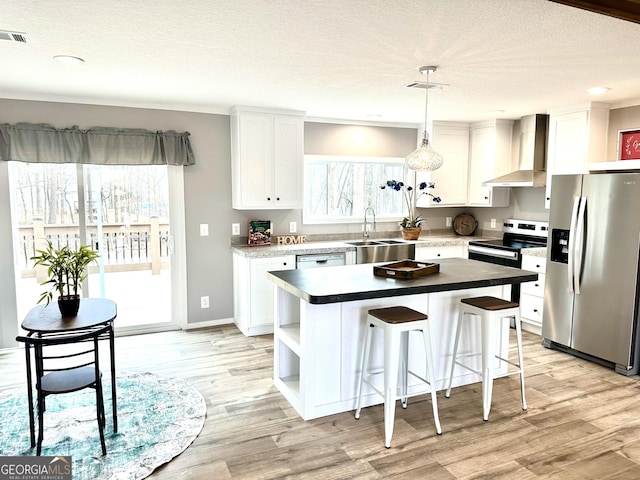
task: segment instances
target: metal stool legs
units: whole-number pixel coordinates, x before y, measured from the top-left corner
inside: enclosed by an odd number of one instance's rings
[[[455,366],[460,366],[481,376],[482,382],[483,418],[487,422],[491,408],[493,385],[494,378],[500,378],[505,376],[518,374],[520,378],[522,409],[527,410],[525,394],[524,371],[524,365],[522,349],[522,341],[521,324],[518,304],[491,297],[476,297],[478,298],[462,299],[456,329],[453,355],[448,386],[444,397],[449,398],[451,391]],[[471,315],[480,317],[481,327],[481,370],[476,370],[461,362],[461,358],[477,355],[477,354],[458,355],[461,330],[465,315]],[[496,329],[502,318],[514,318],[517,342],[518,364],[495,354],[497,333]],[[516,370],[501,374],[495,375],[492,365],[494,358],[516,367]]]
[[[364,347],[363,352],[360,363],[360,372],[358,378],[356,397],[356,401],[355,420],[360,418],[361,405],[362,391],[362,386],[363,386],[365,369],[368,368],[368,361],[370,353],[371,340],[372,336],[373,326],[372,324],[368,323],[365,335]]]
[[[435,426],[438,434],[442,432],[439,420],[437,404],[437,397],[433,379],[433,358],[428,321],[426,315],[416,312],[405,307],[391,307],[387,309],[377,309],[370,311],[363,349],[358,380],[355,419],[360,419],[362,395],[362,387],[365,382],[384,398],[385,447],[389,449],[394,427],[396,399],[401,399],[402,407],[406,409],[408,397],[426,393],[426,391],[408,394],[408,386],[409,374],[423,382],[429,385]],[[376,373],[369,372],[369,360],[371,349],[373,327],[381,328],[384,336],[384,365],[383,372],[375,372],[384,374],[384,386],[381,392],[367,379]],[[408,369],[409,331],[421,332],[425,348],[426,362],[426,378],[422,378]],[[402,314],[408,315],[403,319]],[[375,311],[375,316],[370,313]],[[387,319],[387,310],[389,314]]]

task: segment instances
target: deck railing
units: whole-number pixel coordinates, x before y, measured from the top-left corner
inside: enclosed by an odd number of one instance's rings
[[[149,223],[122,224],[106,224],[102,226],[103,247],[102,256],[106,272],[142,270],[151,270],[153,274],[159,274],[161,268],[168,268],[170,251],[170,233],[168,224],[159,222],[157,218],[152,218]],[[22,277],[31,277],[36,275],[31,257],[35,255],[36,250],[44,248],[48,239],[56,249],[66,245],[75,249],[81,244],[77,225],[45,225],[42,220],[35,220],[33,226],[19,226],[16,256],[17,265]],[[87,225],[87,244],[98,251],[98,229],[96,225]],[[98,266],[92,265],[90,271],[96,271]],[[39,279],[47,272],[38,272]]]

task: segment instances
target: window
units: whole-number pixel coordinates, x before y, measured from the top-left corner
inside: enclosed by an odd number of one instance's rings
[[[166,165],[96,165],[8,162],[10,195],[14,227],[15,279],[18,318],[20,322],[47,288],[40,285],[47,277],[35,269],[31,258],[46,240],[51,240],[55,249],[65,245],[76,249],[81,242],[99,250],[100,259],[88,269],[87,283],[83,285],[83,293],[88,296],[117,299],[118,307],[117,332],[124,329],[148,330],[170,327],[177,322],[172,312],[173,300],[170,212],[170,167]]]
[[[379,188],[388,180],[400,180],[405,178],[405,164],[403,158],[376,157],[354,157],[305,155],[304,204],[303,219],[304,223],[320,223],[361,222],[365,207],[372,206],[379,220],[395,221],[406,214],[406,207],[403,201],[403,196],[392,190]]]

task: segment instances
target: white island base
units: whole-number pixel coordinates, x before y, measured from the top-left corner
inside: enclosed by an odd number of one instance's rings
[[[311,304],[281,288],[276,288],[276,300],[274,334],[274,384],[304,420],[355,410],[357,384],[368,309],[403,305],[429,315],[434,361],[434,376],[437,390],[446,389],[450,371],[459,301],[463,298],[488,295],[506,299],[510,298],[511,284],[487,287],[323,304]],[[464,323],[458,355],[480,352],[480,321]],[[425,376],[425,355],[419,334],[410,334],[409,355],[409,368],[420,376]],[[507,358],[509,347],[509,319],[493,331],[500,357]],[[371,354],[370,368],[382,369],[383,345],[380,330],[375,328]],[[457,366],[452,385],[457,386],[481,381],[479,376]],[[363,385],[363,407],[384,402],[369,386]],[[480,371],[480,355],[467,359],[466,363]],[[506,372],[506,366],[496,361],[496,366]],[[416,381],[413,385],[424,390],[424,385]]]

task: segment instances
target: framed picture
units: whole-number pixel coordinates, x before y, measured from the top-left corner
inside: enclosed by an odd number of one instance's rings
[[[250,221],[249,225],[248,246],[266,245],[270,245],[271,228],[271,221],[267,220],[258,220],[254,221]]]
[[[632,130],[622,130],[618,132],[618,160],[640,160],[640,129],[636,129]]]

